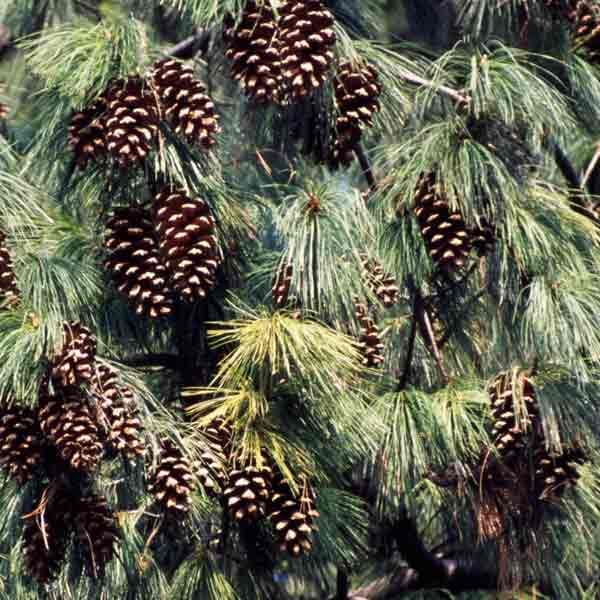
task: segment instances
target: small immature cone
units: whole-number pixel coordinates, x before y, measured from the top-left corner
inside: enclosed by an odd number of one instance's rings
[[[116,371],[105,365],[99,365],[96,370],[91,389],[92,395],[98,403],[102,415],[101,424],[105,431],[110,445],[117,451],[133,460],[144,455],[145,449],[142,437],[143,426],[134,409],[133,394],[130,389],[119,385]]]
[[[154,86],[158,95],[164,118],[170,122],[176,133],[181,134],[191,143],[199,145],[207,149],[215,144],[215,135],[219,132],[218,117],[215,112],[215,104],[205,92],[205,88],[201,82],[195,78],[192,69],[184,66],[181,62],[175,59],[165,59],[154,64],[153,76]]]
[[[89,329],[76,322],[70,322],[63,325],[63,344],[60,352],[55,358],[52,365],[51,374],[53,381],[63,387],[80,385],[88,382],[92,379],[96,349],[96,341]]]
[[[74,154],[78,166],[82,169],[86,167],[89,162],[96,161],[103,157],[106,153],[107,149],[106,134],[106,127],[103,117],[107,107],[106,102],[104,98],[100,98],[94,102],[88,107],[80,111],[75,112],[72,116],[68,131],[68,142]]]
[[[22,485],[31,480],[35,472],[40,466],[42,462],[42,436],[36,416],[34,412],[25,408],[12,407],[0,409],[0,466],[13,478]]]
[[[224,469],[228,459],[230,450],[232,431],[230,425],[220,418],[216,418],[202,431],[207,439],[207,445],[201,455],[202,463],[198,470],[198,478],[205,491],[209,495],[216,495],[216,491],[217,487],[224,489],[227,477],[227,475]]]
[[[155,236],[150,213],[140,208],[130,207],[117,208],[107,222],[107,234],[104,247],[108,250],[108,257],[105,263],[106,268],[110,271],[114,282],[119,292],[125,296],[133,307],[137,315],[153,318],[168,316],[173,312],[173,304],[166,265],[159,251],[159,246]]]
[[[177,517],[181,517],[188,511],[191,504],[191,494],[194,484],[194,480],[190,461],[185,457],[180,449],[170,440],[165,439],[161,441],[161,452],[158,465],[151,479],[150,491],[159,505],[167,514]]]
[[[107,149],[109,154],[121,168],[127,169],[140,164],[144,161],[157,138],[158,130],[158,109],[155,97],[147,83],[141,77],[132,77],[124,81],[119,81],[112,85],[106,94],[107,108],[104,121],[106,131]]]
[[[169,187],[160,192],[156,197],[154,203],[154,223],[159,246],[168,271],[170,284],[183,300],[193,302],[205,298],[210,290],[216,285],[216,272],[221,259],[221,255],[216,233],[216,222],[207,203],[203,199],[188,197],[183,189]]]
[[[6,238],[4,233],[0,231],[0,299],[6,299],[10,305],[17,302],[20,294],[17,284],[10,253],[6,243]]]
[[[297,101],[305,97],[323,85],[334,58],[332,47],[337,39],[333,28],[334,20],[332,13],[326,8],[321,0],[286,0],[279,10],[280,16],[280,45],[282,74],[291,101]]]
[[[523,402],[519,413],[515,401],[512,372],[505,372],[499,374],[489,386],[488,391],[490,400],[493,423],[492,435],[495,448],[504,459],[508,459],[514,456],[525,445],[527,438],[532,432],[539,413],[533,385],[530,378],[524,375],[516,379],[517,385],[521,386],[521,395]]]
[[[363,278],[365,283],[387,309],[397,303],[399,295],[399,290],[394,277],[386,273],[380,263],[375,259],[370,259],[365,254],[361,258],[363,273]]]
[[[81,497],[77,503],[74,521],[79,550],[84,559],[85,568],[88,575],[94,578],[98,578],[104,573],[105,567],[114,555],[116,543],[118,539],[118,531],[116,518],[105,497],[93,494]]]
[[[368,314],[367,306],[355,299],[355,304],[356,316],[361,328],[361,334],[359,340],[359,345],[363,354],[363,365],[369,368],[373,368],[381,366],[384,362],[384,357],[382,353],[384,346],[381,340],[378,328]]]
[[[279,102],[282,78],[279,39],[278,40],[279,29],[274,11],[268,0],[261,3],[254,0],[248,0],[243,10],[240,24],[236,27],[232,18],[227,21],[223,37],[227,47],[225,55],[231,62],[231,71],[233,78],[239,82],[246,95],[260,103]]]

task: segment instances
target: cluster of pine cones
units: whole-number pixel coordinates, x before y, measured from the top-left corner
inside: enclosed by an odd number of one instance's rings
[[[145,454],[141,436],[142,426],[136,414],[133,394],[129,388],[119,385],[117,373],[110,367],[96,362],[96,342],[89,330],[78,323],[65,323],[62,347],[51,363],[40,387],[38,403],[34,409],[5,405],[0,414],[0,466],[21,485],[31,481],[43,491],[37,495],[35,510],[28,515],[23,533],[26,561],[31,574],[41,582],[47,582],[59,571],[72,531],[76,532],[89,575],[99,576],[113,555],[113,547],[117,537],[116,520],[104,497],[92,493],[80,494],[78,485],[70,485],[71,481],[91,476],[97,471],[102,458],[107,452],[118,453],[132,460]]]
[[[158,504],[165,513],[175,518],[182,517],[187,511],[191,503],[191,494],[197,480],[208,495],[219,498],[235,523],[252,523],[267,517],[272,525],[278,549],[296,557],[311,550],[314,521],[319,515],[315,508],[315,494],[305,478],[301,478],[299,490],[297,494],[276,467],[271,467],[268,457],[264,455],[260,465],[248,462],[240,463],[232,449],[232,429],[223,419],[216,419],[202,431],[207,441],[200,466],[194,465],[171,441],[163,441],[159,463],[153,476],[152,491]]]
[[[216,283],[216,272],[222,258],[217,240],[215,219],[205,199],[189,197],[184,189],[167,185],[155,197],[151,209],[141,206],[116,207],[107,223],[105,246],[108,255],[105,264],[117,289],[127,300],[137,315],[155,318],[172,315],[175,299],[193,302],[203,299]],[[69,131],[69,140],[78,165],[83,168],[90,162],[109,154],[120,167],[126,168],[143,162],[157,138],[160,120],[168,122],[175,133],[185,137],[190,143],[209,148],[215,143],[214,134],[219,130],[214,105],[191,70],[176,60],[166,59],[155,63],[151,78],[132,77],[112,84],[103,96],[86,109],[73,115]]]
[[[226,45],[225,55],[231,62],[231,73],[248,96],[259,103],[292,104],[307,98],[326,83],[334,58],[333,47],[335,43],[334,17],[321,0],[286,0],[278,10],[278,18],[269,0],[248,0],[238,23],[231,17],[226,20],[223,38]],[[379,97],[381,90],[376,71],[369,65],[347,62],[339,65],[333,80],[333,88],[338,111],[333,139],[329,141],[328,162],[332,167],[351,164],[353,152],[361,138],[363,129],[372,125],[373,114],[379,110]]]
[[[480,535],[487,538],[496,538],[503,534],[508,518],[526,518],[530,515],[539,516],[539,511],[534,510],[538,502],[557,503],[568,489],[576,485],[580,476],[579,469],[586,461],[585,452],[577,445],[563,446],[560,451],[548,448],[543,431],[535,390],[531,377],[525,372],[501,372],[490,385],[488,390],[491,404],[493,453],[487,451],[481,456],[476,485],[482,489],[481,508],[479,516]]]
[[[216,271],[222,259],[216,233],[216,222],[207,203],[203,199],[189,197],[184,189],[170,186],[163,189],[155,196],[151,211],[141,207],[126,207],[116,208],[108,221],[105,244],[108,254],[106,265],[118,290],[126,297],[138,315],[154,318],[171,315],[176,298],[190,302],[203,299],[216,283]]]
[[[192,70],[173,58],[155,63],[151,76],[147,78],[136,76],[113,82],[104,93],[89,106],[73,115],[69,129],[69,142],[79,167],[84,168],[91,162],[108,156],[121,168],[126,169],[142,164],[157,141],[160,122],[168,123],[176,134],[182,136],[190,143],[208,149],[215,143],[215,135],[219,130],[214,103],[206,94],[203,84],[194,77]]]

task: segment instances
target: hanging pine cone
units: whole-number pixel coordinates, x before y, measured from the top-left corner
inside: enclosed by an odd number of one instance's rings
[[[105,567],[114,555],[114,547],[118,538],[118,532],[116,518],[105,497],[92,494],[79,499],[74,520],[76,533],[79,544],[79,549],[84,559],[85,569],[89,576],[96,578],[100,577],[104,572]]]
[[[218,119],[213,101],[205,94],[205,88],[199,80],[195,78],[192,69],[184,66],[181,62],[174,59],[165,59],[155,64],[153,75],[154,85],[158,94],[164,114],[171,124],[176,133],[183,135],[191,143],[197,143],[206,148],[210,148],[215,142],[214,136],[219,132]]]
[[[596,62],[600,59],[600,8],[589,0],[579,0],[571,14],[573,43],[576,49],[583,49],[591,61]]]
[[[106,127],[102,117],[107,108],[105,99],[101,98],[94,102],[87,108],[81,111],[76,112],[72,115],[70,124],[68,130],[68,142],[75,156],[76,162],[81,169],[85,168],[90,161],[96,161],[103,157],[106,153]]]
[[[11,407],[2,409],[0,413],[0,466],[21,485],[31,480],[35,471],[40,468],[42,461],[42,438],[36,416],[31,410],[24,408]]]
[[[118,386],[116,370],[104,365],[98,365],[92,384],[92,394],[97,401],[103,417],[101,421],[109,443],[116,451],[120,452],[132,460],[145,454],[145,449],[142,437],[143,426],[134,409],[134,401],[133,394],[129,388]]]
[[[2,297],[6,299],[9,304],[15,304],[18,300],[19,292],[10,254],[6,244],[6,238],[4,233],[0,231],[0,293]]]
[[[569,448],[565,448],[559,453],[550,452],[545,448],[540,448],[536,451],[534,459],[536,467],[535,476],[535,483],[538,496],[542,499],[550,501],[559,500],[567,489],[576,485],[580,477],[579,469],[587,460],[585,452],[578,445]]]
[[[291,100],[296,101],[308,95],[323,84],[334,57],[331,47],[335,44],[336,37],[333,27],[334,19],[331,13],[320,0],[286,0],[279,10],[281,31],[280,35],[281,61],[283,75]]]
[[[8,115],[9,111],[9,107],[1,102],[0,103],[0,121],[2,121],[6,119]]]
[[[362,364],[369,368],[374,368],[382,365],[385,360],[382,353],[384,346],[381,340],[378,327],[368,315],[367,307],[356,299],[355,304],[356,317],[361,327],[361,332],[359,340],[359,346],[361,349],[363,356]]]
[[[297,557],[304,553],[308,553],[312,547],[311,537],[314,529],[314,521],[319,515],[315,508],[315,497],[314,492],[307,482],[303,481],[300,497],[296,498],[287,482],[282,475],[278,474],[275,478],[269,504],[269,517],[274,525],[276,540],[282,553],[286,551],[291,555]]]
[[[161,443],[161,452],[158,466],[152,477],[152,482],[150,486],[150,491],[163,510],[174,516],[181,516],[188,511],[191,504],[191,494],[193,487],[193,478],[191,464],[181,451],[171,440],[163,439]]]
[[[190,302],[205,298],[207,294],[216,284],[216,273],[221,257],[216,234],[216,222],[207,203],[202,199],[188,197],[182,188],[167,188],[157,195],[154,202],[154,221],[160,248],[170,275],[170,281],[181,298]]]
[[[227,475],[224,469],[227,462],[230,450],[232,431],[228,423],[221,418],[217,418],[202,431],[207,439],[207,445],[201,455],[202,464],[198,470],[198,478],[205,491],[209,495],[216,495],[216,488],[224,489]]]
[[[525,444],[528,436],[534,432],[534,426],[538,416],[538,411],[534,387],[529,377],[525,375],[519,375],[514,378],[512,372],[505,372],[498,375],[491,384],[488,389],[490,399],[493,422],[492,436],[494,445],[500,456],[507,460],[513,458]],[[515,395],[513,387],[513,377],[520,390],[520,394]]]
[[[41,429],[49,442],[55,446],[61,458],[67,462],[74,469],[87,472],[93,472],[98,466],[103,454],[103,446],[101,442],[99,429],[95,417],[94,412],[83,397],[80,389],[72,386],[55,390],[53,395],[49,388],[47,377],[41,384],[38,405],[38,417]]]
[[[361,263],[363,271],[363,280],[365,284],[377,297],[387,309],[398,302],[399,294],[399,290],[394,277],[386,273],[380,263],[375,259],[371,259],[366,255],[361,255]]]
[[[232,469],[228,474],[228,486],[224,491],[225,502],[233,519],[237,521],[253,521],[266,515],[266,504],[270,494],[272,471],[267,465],[260,467],[248,465],[243,467]]]
[[[458,270],[465,265],[471,248],[471,240],[464,220],[460,212],[451,209],[432,173],[421,178],[414,200],[414,209],[429,255],[436,264],[442,268],[452,271]]]
[[[173,302],[168,285],[167,269],[160,255],[150,216],[146,211],[140,208],[125,207],[117,209],[107,223],[108,234],[105,243],[109,256],[105,264],[106,268],[110,271],[118,291],[125,295],[133,307],[137,315],[154,318],[171,315],[173,308]]]
[[[158,110],[154,95],[144,80],[139,77],[132,77],[124,81],[120,81],[114,84],[106,94],[107,102],[107,109],[105,113],[105,121],[107,148],[108,152],[121,168],[129,168],[143,162],[147,156],[157,137],[158,129]]]
[[[80,385],[92,379],[96,349],[96,341],[89,329],[76,322],[71,322],[63,324],[63,345],[60,352],[54,359],[51,371],[53,381],[63,387]]]
[[[283,308],[288,303],[290,290],[293,276],[293,266],[290,264],[285,264],[279,269],[273,282],[272,293],[273,304],[275,308]]]
[[[261,3],[254,0],[248,0],[244,8],[239,25],[236,28],[232,18],[227,21],[223,36],[227,46],[225,56],[232,62],[231,72],[234,79],[239,82],[247,95],[260,103],[271,102],[278,102],[280,98],[280,88],[282,79],[278,38],[278,28],[275,13],[268,0]]]
[[[40,583],[45,584],[52,580],[59,572],[63,562],[71,533],[72,511],[71,500],[68,494],[61,490],[47,491],[37,499],[35,511],[26,518],[23,530],[23,538],[25,565],[29,573]]]
[[[334,82],[335,97],[338,109],[338,116],[336,120],[336,136],[331,158],[332,166],[340,164],[347,166],[353,161],[353,153],[361,139],[363,128],[373,126],[372,116],[379,110],[379,98],[381,91],[377,73],[373,67],[369,65],[359,66],[346,61],[340,66]]]

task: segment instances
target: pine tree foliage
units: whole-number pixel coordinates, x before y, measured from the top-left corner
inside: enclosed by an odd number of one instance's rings
[[[456,0],[447,3],[373,0],[102,0],[5,0],[0,8],[0,597],[14,600],[136,598],[283,599],[442,597],[595,598],[600,554],[599,400],[600,314],[599,8],[592,0]],[[395,5],[407,19],[407,40],[387,35],[386,15]],[[432,35],[427,30],[444,10],[449,19]]]

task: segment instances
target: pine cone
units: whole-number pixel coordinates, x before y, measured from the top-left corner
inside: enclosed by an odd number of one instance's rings
[[[114,547],[118,538],[117,522],[114,514],[108,505],[106,498],[92,494],[79,499],[74,520],[80,550],[85,562],[85,569],[89,576],[97,578],[103,574],[105,566],[114,557]]]
[[[334,19],[331,13],[320,0],[286,0],[279,10],[280,16],[281,65],[292,101],[297,101],[321,86],[325,81],[334,56],[331,47],[335,44],[336,37],[333,27]]]
[[[458,270],[465,265],[471,248],[471,241],[466,225],[462,216],[459,211],[452,211],[433,175],[432,173],[421,178],[414,201],[414,210],[429,254],[433,261],[442,268],[452,271]]]
[[[42,465],[42,441],[41,432],[34,412],[24,408],[11,407],[2,409],[0,420],[0,466],[6,470],[9,475],[22,485],[31,480],[35,471]]]
[[[38,509],[31,515],[27,517],[23,530],[24,556],[27,569],[32,576],[40,583],[45,584],[52,580],[58,573],[62,565],[71,533],[72,511],[72,504],[70,496],[62,490],[57,490],[53,493],[49,493],[47,498],[43,495],[37,499],[36,505]]]
[[[67,462],[74,469],[87,472],[92,472],[97,468],[102,457],[103,451],[99,430],[93,411],[83,397],[81,391],[77,388],[72,386],[55,390],[53,396],[50,392],[47,377],[42,383],[40,390],[38,408],[38,417],[41,429],[49,442],[55,446],[61,458]]]
[[[381,93],[381,86],[378,81],[378,74],[371,65],[359,66],[346,61],[340,67],[334,82],[335,95],[339,114],[336,120],[336,137],[331,160],[334,167],[340,164],[347,166],[352,162],[354,150],[362,138],[362,130],[366,127],[372,127],[373,123],[372,118],[374,113],[379,110],[379,97]]]
[[[522,406],[518,405],[514,396],[513,385],[513,374],[509,372],[503,372],[496,377],[488,389],[490,399],[493,422],[492,436],[494,445],[503,460],[508,460],[513,458],[525,444],[529,435],[534,431],[534,426],[538,416],[538,410],[534,388],[530,379],[524,375],[517,377],[516,382],[521,388]]]
[[[579,0],[571,14],[571,19],[573,28],[572,35],[575,47],[583,49],[587,52],[589,58],[592,62],[596,62],[600,57],[600,7],[596,6],[589,0]]]
[[[168,277],[166,267],[160,255],[150,216],[146,211],[140,208],[118,208],[107,223],[108,233],[105,243],[109,256],[105,264],[110,271],[118,291],[126,296],[138,315],[154,318],[170,315],[173,309],[173,301],[167,285]]]
[[[107,109],[105,115],[105,120],[107,147],[108,152],[122,168],[129,168],[144,161],[157,137],[158,129],[158,110],[154,95],[144,80],[138,77],[132,77],[125,81],[119,81],[112,86],[107,93]]]
[[[164,438],[161,442],[161,453],[158,466],[153,475],[150,490],[163,510],[174,516],[180,516],[187,512],[191,503],[191,495],[193,484],[192,468],[189,461],[172,441]]]
[[[75,156],[77,165],[82,169],[86,167],[89,162],[98,160],[106,154],[106,127],[102,117],[107,107],[106,102],[102,97],[93,103],[87,108],[81,111],[75,112],[72,116],[68,131],[68,142]]]
[[[225,56],[232,62],[231,71],[233,78],[241,84],[242,88],[248,96],[260,103],[271,102],[278,102],[280,98],[280,88],[282,79],[278,35],[278,27],[274,11],[268,0],[261,4],[253,0],[248,0],[242,13],[240,24],[236,28],[231,18],[226,25],[224,39],[227,45]]]
[[[228,486],[224,491],[225,503],[235,521],[253,521],[266,515],[266,504],[270,494],[272,471],[268,466],[258,467],[250,465],[240,468],[235,468],[228,473]]]
[[[368,314],[367,306],[355,300],[356,317],[361,327],[361,334],[359,340],[359,345],[363,354],[363,359],[362,364],[369,368],[374,368],[380,366],[384,363],[384,358],[382,353],[384,346],[380,337],[378,328]]]
[[[159,97],[165,115],[177,133],[185,136],[190,143],[197,143],[209,149],[215,142],[214,135],[219,132],[218,117],[215,113],[215,106],[211,99],[205,93],[205,88],[200,81],[195,78],[191,69],[174,59],[165,59],[155,64],[153,75],[154,84]]]
[[[53,381],[63,387],[80,385],[88,382],[92,379],[96,349],[96,341],[89,329],[77,322],[63,323],[63,345],[60,352],[54,359],[51,371]]]
[[[270,499],[269,516],[274,526],[276,539],[282,553],[286,551],[291,555],[297,557],[306,552],[310,551],[312,547],[311,539],[314,528],[314,520],[320,515],[315,509],[315,493],[306,481],[302,487],[300,499],[295,497],[288,483],[280,473],[275,478]]]
[[[107,435],[109,444],[117,451],[132,459],[144,455],[145,451],[142,435],[143,427],[133,408],[134,403],[133,394],[129,388],[118,386],[117,373],[111,368],[105,365],[98,365],[92,385],[92,394],[96,399],[103,416],[101,420]]]
[[[550,501],[558,501],[567,489],[576,485],[580,477],[579,468],[588,460],[585,453],[578,445],[568,448],[564,448],[560,454],[551,453],[545,448],[539,448],[534,455],[536,467],[535,476],[535,483],[538,496],[542,499]]]
[[[0,121],[2,121],[6,119],[8,115],[9,111],[9,107],[1,102],[0,103]]]
[[[393,276],[385,273],[380,263],[375,259],[371,259],[366,255],[362,255],[361,260],[365,285],[374,293],[383,305],[388,308],[397,303],[399,296],[399,289]]]
[[[288,303],[290,290],[293,276],[293,267],[290,263],[283,266],[279,269],[273,282],[272,291],[273,304],[275,308],[283,308]]]
[[[4,233],[0,231],[0,294],[7,300],[9,304],[13,304],[17,302],[20,294],[18,288],[10,254],[6,244],[6,238]]]
[[[173,287],[183,299],[191,302],[205,298],[207,294],[216,284],[216,272],[221,258],[216,233],[216,222],[207,203],[199,198],[189,198],[181,188],[167,188],[156,196],[154,204],[154,221],[160,249],[164,257]]]
[[[217,418],[202,431],[207,439],[207,446],[204,450],[201,455],[202,464],[198,471],[198,477],[204,489],[208,495],[216,495],[216,487],[224,489],[227,475],[223,467],[226,465],[229,455],[232,433],[231,427],[221,418]]]

